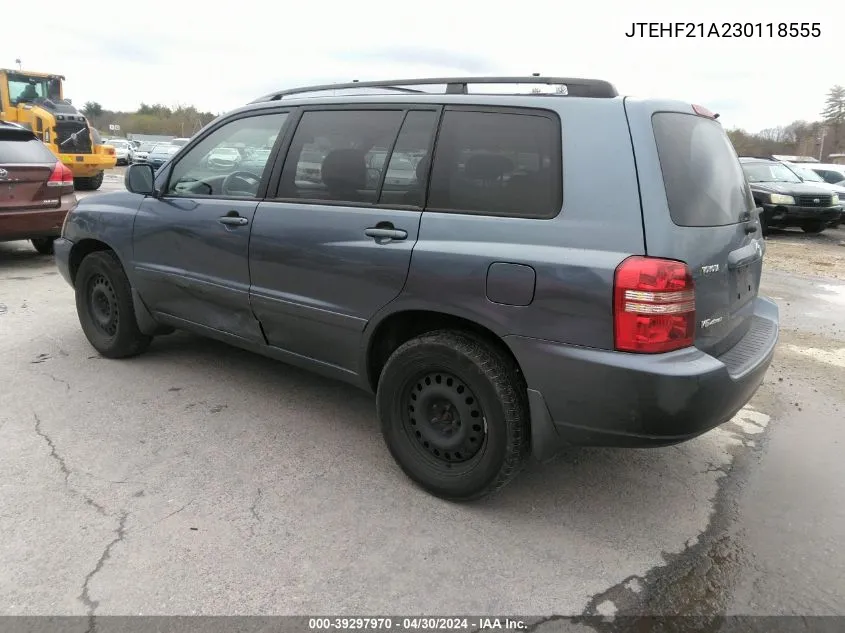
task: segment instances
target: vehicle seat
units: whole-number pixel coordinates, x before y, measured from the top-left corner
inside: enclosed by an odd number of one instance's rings
[[[501,197],[504,186],[504,176],[514,170],[514,163],[506,157],[493,154],[477,154],[466,160],[463,172],[463,178],[454,178],[451,188],[450,200],[452,208],[479,210],[497,210],[503,201]]]
[[[361,191],[365,189],[367,180],[366,176],[367,172],[365,155],[363,151],[355,149],[339,149],[330,152],[322,162],[321,171],[322,182],[328,189],[330,198],[336,200],[365,201],[365,197]]]

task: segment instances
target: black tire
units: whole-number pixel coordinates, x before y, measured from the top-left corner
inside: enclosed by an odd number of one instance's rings
[[[759,214],[759,219],[761,227],[761,235],[765,237],[769,235],[770,233],[769,223],[767,215],[765,211]]]
[[[32,238],[30,241],[37,252],[42,255],[50,255],[54,254],[54,245],[55,237],[41,237],[39,238]]]
[[[426,334],[405,343],[392,354],[381,373],[377,393],[377,406],[384,438],[393,457],[406,474],[426,491],[451,501],[471,501],[497,492],[519,472],[530,452],[527,395],[524,382],[513,360],[504,353],[472,334],[455,331],[442,330]]]
[[[809,220],[803,223],[801,227],[803,231],[809,234],[817,234],[822,232],[826,228],[826,224],[820,220]]]
[[[140,332],[135,316],[130,284],[119,260],[113,251],[95,251],[82,260],[75,278],[76,307],[81,326],[91,345],[103,356],[110,358],[122,358],[137,355],[146,350],[153,338]]]
[[[91,191],[98,190],[102,184],[104,179],[104,172],[100,171],[97,175],[90,177],[80,177],[74,178],[74,189],[81,191]]]

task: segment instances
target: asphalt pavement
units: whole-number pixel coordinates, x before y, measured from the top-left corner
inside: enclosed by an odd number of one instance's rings
[[[525,615],[655,613],[754,613],[845,614],[841,577],[845,556],[840,545],[844,515],[845,284],[767,270],[762,290],[780,303],[784,330],[773,367],[755,398],[732,422],[681,446],[647,450],[570,450],[548,465],[533,464],[498,496],[469,506],[445,503],[415,488],[392,461],[380,437],[372,397],[353,388],[183,332],[156,339],[146,355],[120,362],[100,358],[85,340],[77,320],[72,289],[60,278],[50,257],[39,256],[26,242],[0,244],[0,529],[0,614],[388,614],[517,613]],[[122,187],[119,174],[108,174],[103,191]],[[535,630],[554,631],[554,620]]]

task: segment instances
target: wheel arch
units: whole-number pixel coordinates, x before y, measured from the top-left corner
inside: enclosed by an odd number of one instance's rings
[[[472,333],[500,351],[513,361],[521,376],[522,372],[518,359],[500,334],[491,326],[471,317],[446,311],[426,309],[421,307],[408,307],[392,311],[376,321],[371,321],[365,331],[365,341],[363,347],[363,357],[360,365],[363,369],[363,382],[372,392],[376,392],[381,372],[390,355],[406,341],[431,331],[447,329]]]

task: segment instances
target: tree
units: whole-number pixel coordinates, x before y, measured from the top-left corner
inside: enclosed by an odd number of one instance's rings
[[[825,107],[821,114],[824,122],[830,125],[839,125],[845,122],[845,87],[836,84],[829,92],[825,102]]]
[[[821,114],[824,122],[830,133],[830,149],[834,151],[840,149],[840,144],[845,126],[845,87],[836,84],[829,92],[826,99],[824,108]]]
[[[103,113],[103,107],[97,102],[91,101],[87,101],[84,105],[82,109],[83,114],[84,114],[90,118],[95,118],[101,116]]]

